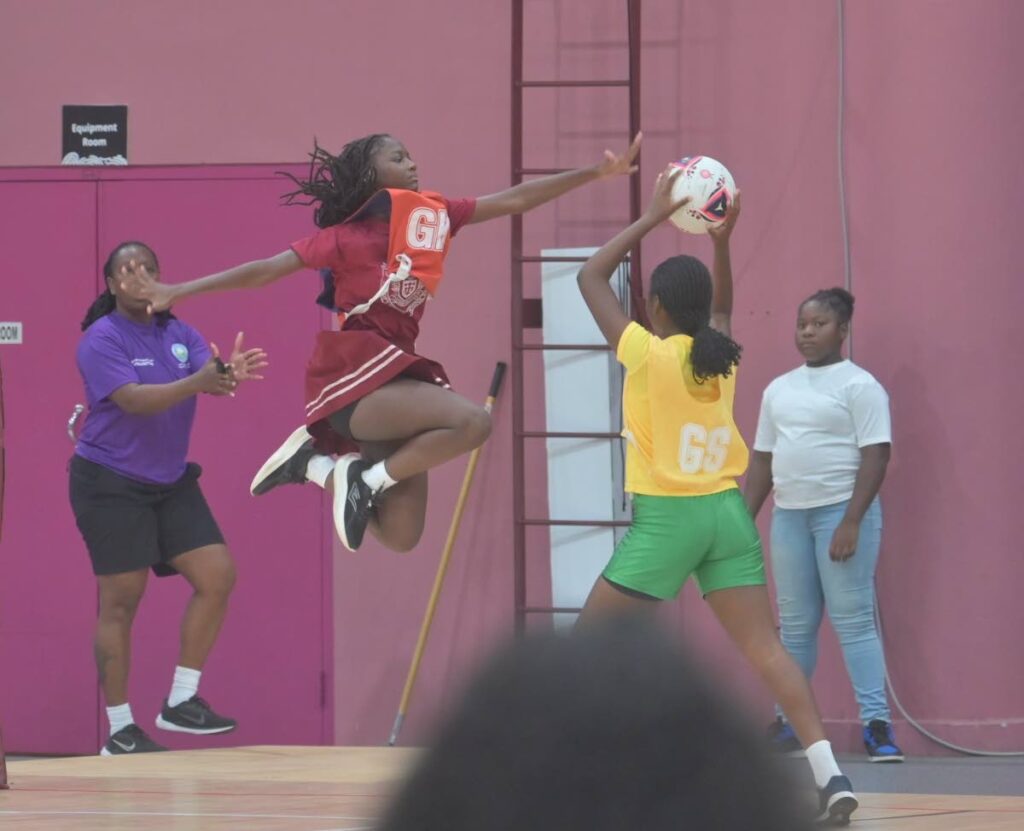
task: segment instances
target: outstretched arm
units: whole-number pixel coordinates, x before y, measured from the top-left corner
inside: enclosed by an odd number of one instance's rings
[[[231,355],[226,363],[225,368],[236,382],[255,380],[263,380],[263,376],[259,372],[268,365],[267,356],[262,348],[254,348],[244,349],[243,344],[244,333],[239,332],[236,337]]]
[[[156,281],[144,266],[133,261],[126,267],[122,267],[118,276],[122,288],[135,297],[149,301],[149,312],[157,312],[165,310],[175,303],[191,295],[205,292],[260,287],[304,268],[303,262],[293,250],[289,249],[270,258],[249,262],[218,273],[177,284],[167,284]]]
[[[631,322],[609,284],[610,278],[629,251],[635,247],[646,234],[688,201],[672,201],[672,185],[680,170],[670,167],[659,175],[651,203],[641,218],[632,224],[599,249],[583,266],[578,275],[578,285],[585,301],[606,340],[615,349],[623,332]]]
[[[616,175],[634,173],[639,169],[634,163],[639,151],[642,136],[639,132],[626,152],[619,156],[606,149],[604,159],[597,165],[547,176],[521,183],[504,191],[478,198],[471,223],[477,223],[504,216],[524,213],[588,182]]]
[[[733,286],[729,240],[741,210],[741,192],[737,191],[727,211],[724,221],[716,227],[707,229],[714,245],[714,257],[712,270],[713,290],[711,313],[711,326],[727,336],[731,336],[731,317],[733,306]]]

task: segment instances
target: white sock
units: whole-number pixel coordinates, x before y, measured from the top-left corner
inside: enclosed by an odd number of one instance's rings
[[[326,482],[331,476],[335,465],[335,461],[332,457],[325,455],[315,455],[308,461],[305,475],[307,480],[316,484],[323,488],[326,486]]]
[[[172,686],[168,699],[168,706],[174,707],[189,699],[197,693],[202,671],[180,666],[176,666]]]
[[[806,748],[806,757],[811,767],[816,784],[818,788],[824,788],[832,777],[842,775],[832,751],[830,742],[826,740],[820,740]]]
[[[375,464],[371,467],[363,472],[362,477],[363,481],[367,484],[372,492],[377,493],[386,490],[398,482],[387,473],[384,460]]]
[[[106,708],[106,710],[110,724],[110,731],[111,735],[135,722],[134,721],[129,702],[124,704]]]

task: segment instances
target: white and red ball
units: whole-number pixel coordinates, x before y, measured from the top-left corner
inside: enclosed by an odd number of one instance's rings
[[[685,157],[672,165],[682,171],[674,180],[672,198],[677,201],[689,196],[691,201],[671,215],[670,221],[683,231],[695,234],[705,234],[709,227],[714,227],[722,222],[736,192],[735,182],[729,170],[720,162],[708,156]]]

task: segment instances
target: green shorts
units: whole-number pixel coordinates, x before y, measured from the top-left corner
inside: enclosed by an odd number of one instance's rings
[[[635,494],[633,498],[633,521],[627,533],[618,545],[602,576],[616,586],[664,600],[676,597],[691,574],[695,575],[702,594],[733,587],[762,585],[766,583],[763,554],[759,535],[739,490],[734,488],[716,494],[697,496],[659,496]]]

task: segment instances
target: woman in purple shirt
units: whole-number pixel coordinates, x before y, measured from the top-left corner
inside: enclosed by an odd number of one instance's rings
[[[209,348],[197,331],[165,312],[150,315],[146,304],[123,293],[115,276],[132,261],[158,279],[159,267],[154,251],[140,242],[124,242],[111,253],[103,268],[107,288],[89,308],[82,325],[84,333],[77,350],[77,363],[84,382],[89,411],[70,464],[70,498],[76,521],[86,543],[99,587],[99,615],[95,638],[95,655],[110,722],[110,736],[100,755],[114,755],[165,750],[135,724],[127,698],[131,625],[151,568],[158,576],[181,574],[195,590],[182,620],[180,653],[171,691],[155,723],[164,730],[197,734],[221,733],[235,729],[236,721],[216,714],[197,693],[201,670],[219,631],[235,577],[234,563],[198,484],[200,466],[185,462],[198,394],[231,395],[240,381],[261,378],[256,372],[267,363],[262,349],[242,350],[240,333],[228,363],[221,362],[214,344]]]

